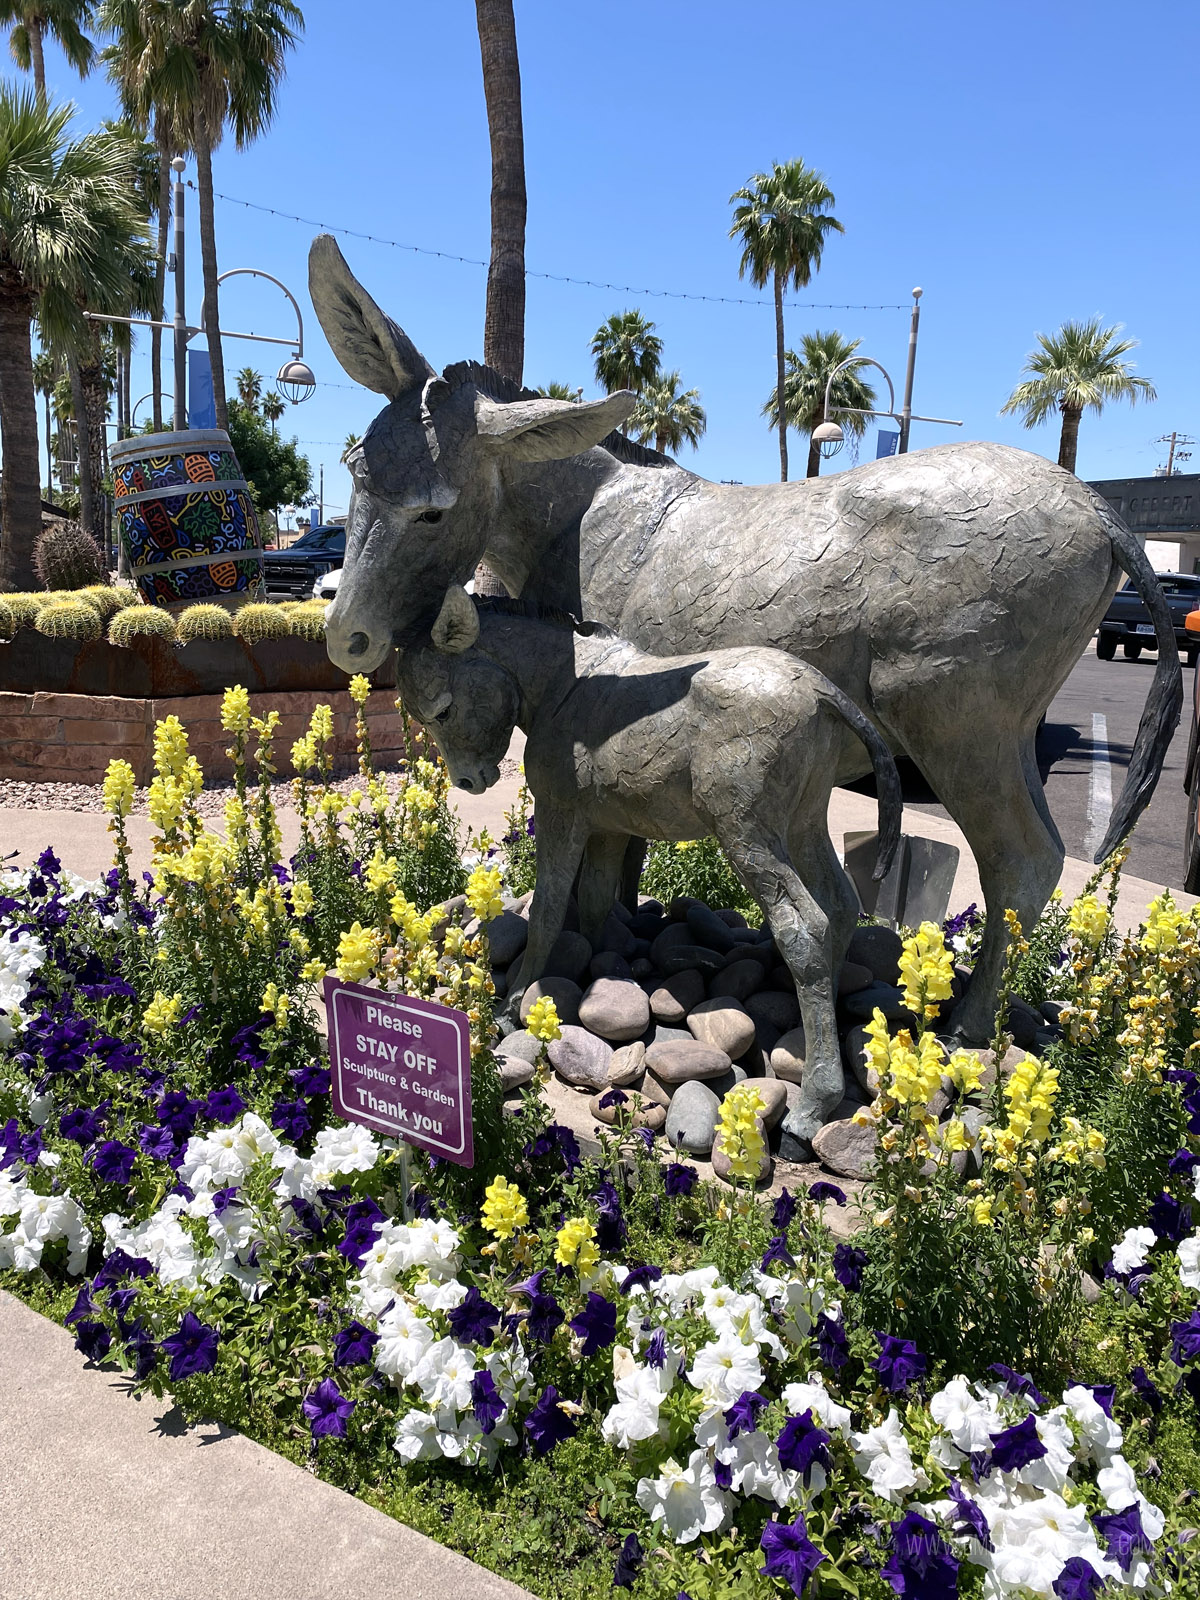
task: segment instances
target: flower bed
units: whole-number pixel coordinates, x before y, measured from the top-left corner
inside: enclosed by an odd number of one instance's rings
[[[71,1326],[85,1358],[121,1365],[139,1387],[245,1432],[544,1595],[634,1595],[1091,1596],[1101,1592],[1200,1594],[1192,1501],[1200,1491],[1200,1233],[1193,1228],[1200,1090],[1193,1068],[1200,987],[1200,923],[1160,898],[1137,936],[1119,940],[1098,890],[1012,937],[1006,989],[1063,1006],[1063,1039],[1006,1076],[1003,1031],[993,1060],[949,1056],[932,1031],[954,978],[940,930],[922,928],[902,952],[908,1032],[870,1024],[876,1166],[860,1235],[835,1245],[823,1218],[842,1198],[831,1182],[763,1203],[753,1193],[761,1143],[752,1078],[721,1128],[733,1185],[710,1185],[622,1112],[594,1162],[548,1116],[535,1084],[505,1101],[493,1054],[486,926],[504,904],[498,869],[462,870],[438,767],[417,761],[390,791],[373,774],[361,716],[362,794],[348,800],[328,787],[327,717],[293,746],[304,835],[296,860],[280,866],[269,785],[271,725],[234,692],[224,713],[237,775],[225,839],[207,832],[193,805],[202,779],[177,723],[160,726],[150,812],[159,833],[152,884],[135,886],[122,870],[131,774],[115,763],[107,783],[118,865],[101,885],[79,884],[50,857],[0,883],[0,1284]],[[397,1144],[333,1117],[312,986],[327,968],[461,1006],[471,1019],[476,1168],[411,1158],[415,1182],[403,1193]],[[546,1042],[559,1026],[549,1002],[527,1024]]]

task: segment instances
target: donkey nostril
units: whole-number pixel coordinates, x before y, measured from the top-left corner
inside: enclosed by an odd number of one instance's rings
[[[456,786],[470,793],[474,793],[474,784],[472,779],[463,777],[458,780]]]
[[[369,647],[369,637],[361,631],[351,635],[347,645],[348,653],[353,656],[363,655]]]

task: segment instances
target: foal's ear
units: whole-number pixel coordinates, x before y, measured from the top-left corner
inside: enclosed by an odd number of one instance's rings
[[[460,585],[450,585],[431,631],[432,644],[440,653],[454,655],[462,654],[474,644],[478,637],[480,629],[478,613],[472,599]]]

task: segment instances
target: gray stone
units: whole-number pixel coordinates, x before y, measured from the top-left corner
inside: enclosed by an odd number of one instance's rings
[[[719,1077],[703,1080],[721,1100],[733,1088],[748,1079],[749,1075],[745,1069],[744,1060],[733,1064],[729,1071]]]
[[[633,1090],[617,1089],[616,1092],[628,1096],[624,1104],[611,1103],[603,1104],[613,1091],[607,1090],[601,1094],[592,1096],[589,1101],[589,1108],[594,1118],[605,1125],[616,1126],[619,1117],[624,1126],[646,1127],[656,1132],[663,1128],[667,1115],[665,1108]]]
[[[602,951],[593,958],[589,968],[590,977],[594,980],[603,978],[622,979],[632,979],[634,975],[630,962],[622,956],[610,951]]]
[[[894,985],[899,983],[899,964],[903,943],[899,934],[891,928],[879,924],[856,927],[851,937],[847,958],[859,965],[867,967],[878,981]]]
[[[681,1148],[690,1154],[706,1158],[711,1154],[721,1099],[704,1082],[693,1080],[681,1084],[672,1097],[669,1109],[666,1114],[665,1135],[668,1143],[675,1149]]]
[[[591,944],[583,934],[564,929],[557,937],[546,960],[543,972],[543,976],[567,978],[578,984],[587,973],[593,956]]]
[[[828,1169],[839,1175],[851,1178],[862,1179],[869,1177],[874,1165],[875,1155],[876,1129],[873,1122],[862,1126],[846,1118],[829,1122],[814,1134],[811,1141],[814,1154]]]
[[[563,1081],[575,1087],[585,1088],[597,1092],[607,1088],[607,1073],[614,1052],[608,1043],[579,1026],[567,1025],[562,1028],[561,1037],[550,1042],[547,1047],[549,1059],[555,1071]]]
[[[733,1179],[730,1160],[724,1149],[718,1136],[714,1141],[711,1158],[714,1175],[732,1185],[745,1183],[744,1179]],[[754,1179],[755,1187],[769,1180],[771,1172],[771,1154],[760,1119],[760,1130],[764,1132],[763,1150]]]
[[[695,944],[686,922],[669,922],[658,935],[652,938],[650,953],[650,958],[659,968],[669,953],[680,947]]]
[[[616,900],[613,904],[611,914],[619,921],[628,926],[633,921],[633,912],[620,900]]]
[[[502,903],[505,910],[514,912],[521,915],[526,915],[533,895],[533,890],[528,890],[518,896],[505,898]]]
[[[1034,1049],[1036,1036],[1045,1027],[1045,1020],[1037,1009],[1019,996],[1012,996],[1009,1001],[1008,1016],[1008,1027],[1015,1045],[1028,1052]]]
[[[532,1080],[535,1070],[534,1064],[521,1058],[500,1053],[496,1058],[502,1090],[507,1093],[523,1086]]]
[[[739,935],[745,935],[744,942],[739,942],[726,954],[725,961],[726,968],[745,961],[754,961],[763,969],[761,981],[765,982],[770,971],[779,961],[778,952],[772,940],[761,942],[755,936],[756,930],[731,930],[731,936],[738,940]]]
[[[784,1033],[800,1024],[800,1008],[794,991],[790,993],[770,990],[760,992],[749,997],[745,1003],[745,1009],[756,1022],[763,1021],[768,1022]]]
[[[751,959],[740,959],[727,966],[712,978],[709,985],[709,995],[713,998],[730,997],[743,1002],[763,986],[767,975],[761,962]]]
[[[487,924],[490,957],[494,967],[507,968],[525,948],[529,929],[525,919],[513,911],[504,910]]]
[[[755,1036],[755,1022],[738,1001],[727,996],[704,1001],[689,1012],[686,1025],[696,1039],[723,1052],[732,1060],[740,1058],[753,1044]]]
[[[670,1106],[677,1085],[668,1085],[657,1079],[653,1073],[646,1070],[638,1087],[645,1100],[660,1105],[665,1109]]]
[[[608,1084],[613,1087],[637,1087],[645,1073],[646,1045],[639,1040],[623,1046],[615,1051],[608,1067]]]
[[[805,1034],[802,1024],[781,1035],[770,1056],[770,1064],[777,1079],[798,1083],[802,1082],[805,1063]]]
[[[648,978],[654,974],[655,969],[652,961],[645,957],[638,956],[630,964],[631,975],[639,981]]]
[[[782,1035],[782,1031],[775,1024],[764,1018],[758,1016],[755,1020],[755,1039],[757,1047],[768,1061],[772,1051]]]
[[[692,968],[703,974],[714,974],[723,967],[723,955],[709,948],[695,945],[676,945],[668,951],[656,963],[661,971],[668,976]]]
[[[689,1011],[705,999],[705,984],[703,976],[694,969],[685,969],[664,979],[654,987],[649,996],[650,1009],[656,1020],[664,1024],[675,1025],[682,1022]]]
[[[597,942],[597,951],[614,953],[629,959],[634,956],[637,938],[625,922],[611,912],[601,927]]]
[[[554,1002],[560,1023],[564,1025],[576,1025],[579,1020],[579,1005],[582,998],[582,991],[577,984],[566,978],[547,976],[540,981],[530,985],[525,990],[522,998],[519,1015],[522,1022],[526,1022],[535,1001],[540,998],[548,998]]]
[[[844,961],[839,969],[836,987],[836,994],[840,998],[867,988],[874,980],[873,974],[869,968],[850,961]]]
[[[889,1022],[908,1022],[910,1015],[903,1003],[903,993],[900,988],[875,981],[867,987],[848,994],[841,1000],[841,1006],[846,1015],[862,1022],[870,1021],[876,1009],[880,1009]]]
[[[768,1131],[774,1129],[783,1119],[788,1106],[787,1084],[780,1079],[754,1079],[754,1086],[762,1101],[764,1109],[760,1114],[764,1126]]]
[[[686,913],[687,924],[693,934],[695,943],[723,953],[735,948],[729,928],[717,914],[701,903],[695,902],[688,906]]]
[[[675,1039],[652,1044],[646,1051],[646,1067],[664,1084],[677,1085],[687,1081],[715,1078],[730,1069],[731,1059],[725,1051],[705,1045],[693,1039]]]
[[[747,930],[747,921],[742,912],[732,908],[716,908],[714,914],[732,931]]]
[[[508,989],[508,974],[502,969],[493,969],[492,977],[494,996],[501,999],[506,996]]]
[[[655,1027],[653,1037],[647,1040],[647,1048],[654,1044],[661,1044],[676,1041],[694,1043],[694,1037],[686,1027],[679,1027],[658,1023]]]
[[[543,1047],[542,1042],[526,1030],[521,1029],[508,1034],[503,1041],[503,1055],[524,1060],[532,1064],[536,1061]]]
[[[610,1042],[624,1043],[637,1038],[646,1030],[650,1020],[650,1004],[644,990],[632,980],[601,978],[594,982],[583,997],[579,1007],[579,1023]]]

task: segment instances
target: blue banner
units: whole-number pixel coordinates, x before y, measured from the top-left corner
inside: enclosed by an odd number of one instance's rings
[[[898,432],[880,429],[877,433],[877,441],[876,460],[896,455],[900,436]]]
[[[210,357],[206,349],[189,349],[187,353],[188,369],[188,426],[192,429],[214,429],[216,425],[215,402]]]

